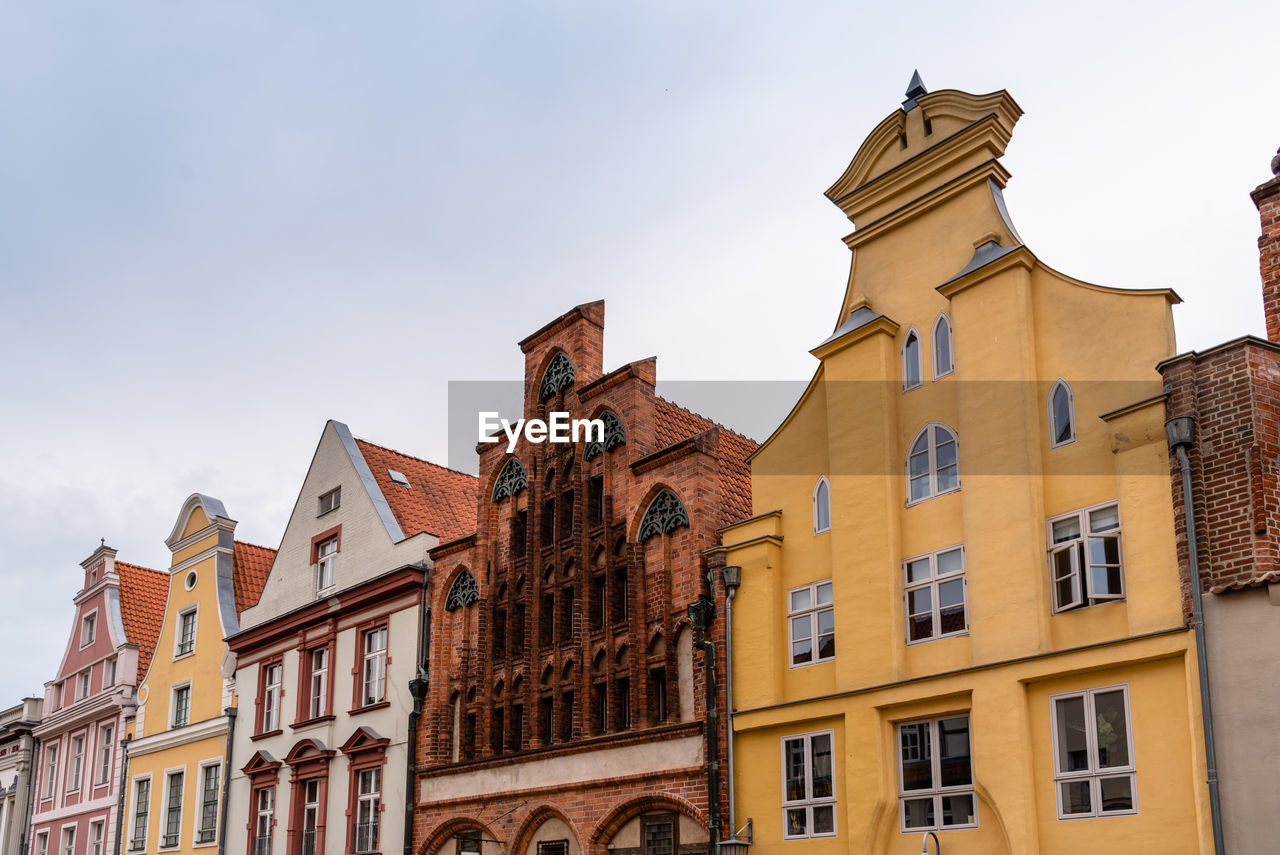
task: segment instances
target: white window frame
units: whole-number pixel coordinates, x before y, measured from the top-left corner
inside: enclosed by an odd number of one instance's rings
[[[261,733],[272,732],[281,728],[281,707],[283,691],[283,661],[277,660],[263,666],[264,670],[262,686],[262,706]],[[272,682],[272,669],[276,669],[276,681]]]
[[[1074,404],[1074,394],[1072,386],[1060,377],[1051,385],[1046,401],[1050,449],[1054,449],[1075,443],[1077,439],[1077,428]],[[1058,389],[1064,389],[1067,395],[1068,407],[1068,415],[1071,431],[1070,435],[1066,440],[1057,441],[1058,432],[1054,409],[1054,399]]]
[[[341,485],[319,495],[317,507],[318,509],[317,517],[323,516],[341,507]]]
[[[35,855],[48,855],[48,847],[49,831],[41,831],[35,835],[35,848],[34,846]]]
[[[316,840],[320,807],[320,777],[311,777],[301,781],[303,802],[300,849],[301,855],[315,855]],[[310,850],[308,850],[307,834],[311,833]],[[313,795],[310,791],[313,787],[315,791]]]
[[[800,668],[835,660],[834,643],[834,588],[832,579],[826,579],[789,589],[787,593],[787,615],[788,641],[787,654],[790,668]],[[795,627],[794,620],[808,618],[811,659],[797,663],[795,659],[795,643],[806,639],[796,639],[794,632]],[[832,653],[828,656],[821,656],[819,650],[818,614],[826,612],[832,613]],[[807,590],[809,595],[809,607],[793,609],[793,594]],[[825,587],[830,590],[831,598],[828,602],[819,603],[818,599],[819,589]]]
[[[75,855],[75,848],[76,826],[75,822],[61,826],[60,845],[60,849],[61,855]]]
[[[115,732],[113,724],[106,724],[99,728],[98,737],[98,751],[97,776],[95,780],[95,786],[104,786],[110,784],[114,749],[114,736]]]
[[[192,845],[198,847],[216,845],[222,794],[222,759],[210,759],[200,763],[198,767],[196,801],[196,816],[193,825]],[[206,785],[207,776],[210,770],[215,770],[217,775],[214,797],[213,823],[211,828],[205,825]],[[201,840],[201,835],[207,831],[210,835],[208,840]]]
[[[94,609],[82,616],[79,646],[82,649],[92,645],[96,639],[96,628],[97,610]]]
[[[382,769],[381,765],[358,770],[355,775],[357,793],[355,822],[354,829],[353,852],[363,855],[377,851],[380,833]],[[365,840],[366,846],[361,846],[361,825],[373,825],[373,841]],[[372,788],[366,792],[365,787],[366,775],[373,781]],[[362,823],[361,819],[367,813],[371,818]]]
[[[932,327],[931,348],[931,358],[932,376],[934,381],[955,372],[955,355],[954,328],[948,314],[944,311],[939,313]],[[938,356],[941,352],[938,346],[938,327],[943,324],[946,326],[948,343],[947,352],[948,364],[945,370],[939,371],[938,362]]]
[[[98,820],[90,823],[89,830],[89,842],[90,846],[89,851],[90,855],[105,855],[104,851],[105,835],[105,820]]]
[[[88,742],[88,732],[85,730],[70,737],[68,747],[69,747],[65,789],[66,793],[75,793],[81,791],[84,769],[84,757]]]
[[[906,500],[905,505],[909,507],[931,499],[958,491],[961,487],[959,460],[959,444],[957,432],[944,423],[930,421],[914,434],[907,446],[905,461],[905,494]],[[945,489],[940,488],[938,475],[939,471],[937,452],[939,443],[934,431],[938,429],[946,431],[955,447],[955,485]],[[911,485],[912,480],[911,465],[913,450],[923,435],[926,439],[927,469],[925,476],[928,486],[928,493],[917,498],[912,498]]]
[[[75,694],[75,701],[85,700],[91,694],[91,668],[87,668],[77,673],[76,677]]]
[[[276,790],[275,783],[271,785],[252,789],[252,809],[253,851],[248,855],[269,855],[272,849]],[[263,797],[267,795],[265,808]],[[260,833],[265,830],[265,834]]]
[[[944,638],[967,635],[969,631],[968,620],[969,614],[967,598],[967,571],[966,554],[963,544],[956,544],[948,547],[908,558],[902,562],[903,595],[905,626],[905,640],[908,645],[921,644]],[[963,594],[962,603],[965,619],[964,628],[945,633],[941,632],[941,609],[939,591],[940,584],[957,580],[961,582]],[[911,614],[910,595],[913,591],[930,588],[931,615],[933,634],[927,637],[916,639],[911,638]],[[956,551],[960,552],[960,569],[939,575],[939,556]],[[929,577],[921,581],[911,581],[909,571],[911,563],[928,560]]]
[[[386,701],[386,675],[389,625],[384,624],[363,631],[360,635],[362,651],[361,684],[361,706],[369,706]],[[376,638],[381,638],[381,647],[370,649],[370,642]]]
[[[339,552],[337,535],[323,540],[316,545],[316,552],[317,560],[314,566],[316,595],[317,598],[331,594],[336,588],[336,565]]]
[[[171,686],[170,705],[170,728],[175,729],[189,725],[191,721],[191,708],[194,695],[192,688],[192,682],[188,680]],[[180,693],[185,692],[186,699],[185,720],[179,721],[179,707],[178,703]]]
[[[136,776],[132,779],[132,794],[133,802],[129,820],[129,828],[128,851],[133,852],[146,850],[149,826],[152,774]],[[144,782],[146,786],[145,799],[139,799],[139,788]]]
[[[313,648],[307,651],[307,663],[309,671],[308,680],[309,691],[308,704],[309,719],[320,718],[328,713],[328,686],[330,666],[329,644],[321,646]],[[317,668],[315,663],[317,654],[323,654],[324,663],[322,667]]]
[[[837,784],[839,776],[836,772],[837,757],[833,729],[785,735],[780,740],[780,760],[782,807],[782,827],[784,840],[794,840],[837,837],[838,833]],[[831,781],[832,791],[830,797],[813,797],[812,792],[814,777],[812,765],[812,742],[814,737],[828,736],[831,746]],[[805,797],[801,799],[787,800],[787,743],[796,740],[804,740]],[[806,833],[802,835],[787,835],[787,810],[801,808],[806,810]],[[831,806],[832,828],[830,832],[813,833],[813,807]]]
[[[895,748],[894,755],[897,768],[899,815],[899,831],[904,834],[915,834],[931,831],[979,828],[980,824],[978,812],[979,804],[975,783],[973,736],[971,711],[966,710],[925,718],[917,718],[894,723]],[[940,722],[965,718],[968,737],[968,750],[970,783],[966,785],[941,786],[941,743],[938,736]],[[926,789],[906,790],[903,778],[902,728],[926,723],[929,728],[931,781],[934,786]],[[942,799],[946,797],[970,795],[973,811],[973,822],[942,825]],[[922,826],[906,828],[906,802],[920,800],[933,798],[935,824],[926,827]]]
[[[1060,821],[1136,815],[1139,811],[1133,736],[1133,720],[1128,683],[1107,686],[1057,694],[1050,696],[1050,720],[1054,769],[1054,785],[1057,816]],[[1097,767],[1097,723],[1094,696],[1118,691],[1122,693],[1125,712],[1128,765],[1121,767],[1108,767],[1104,770]],[[1058,700],[1083,697],[1089,769],[1083,771],[1061,772],[1058,739]],[[1132,809],[1112,811],[1101,811],[1101,779],[1129,777],[1132,802]],[[1093,811],[1086,813],[1064,814],[1062,800],[1062,784],[1082,781],[1090,782],[1090,803]]]
[[[912,325],[906,332],[901,349],[902,391],[906,392],[923,386],[924,375],[923,370],[923,338]],[[910,379],[910,370],[908,349],[913,337],[917,345],[915,360],[915,368],[916,382],[912,383]]]
[[[51,799],[55,796],[58,766],[59,743],[56,742],[46,745],[44,757],[44,768],[46,777],[41,795],[44,800]]]
[[[822,474],[815,485],[813,492],[813,531],[815,535],[830,531],[831,527],[831,488],[830,483],[826,476]],[[826,525],[821,525],[821,512],[823,508],[823,498],[825,498],[825,507]],[[825,497],[823,492],[825,486]]]
[[[194,655],[198,630],[198,605],[193,605],[179,611],[174,631],[174,660]],[[190,639],[185,638],[186,621],[190,617]]]
[[[186,782],[185,767],[176,767],[164,770],[164,791],[161,804],[163,809],[161,825],[159,829],[158,850],[163,851],[181,848],[182,819],[186,790]],[[176,807],[176,831],[171,833],[169,829],[175,825],[171,821],[175,815],[175,806],[171,804],[173,797],[173,786],[175,777],[179,779],[178,800]],[[171,843],[166,839],[173,839]]]
[[[103,689],[114,686],[116,677],[116,673],[117,661],[115,657],[110,657],[104,661],[103,675],[102,682]]]
[[[1046,522],[1046,537],[1051,606],[1054,614],[1062,613],[1112,602],[1125,601],[1127,594],[1124,567],[1123,540],[1123,523],[1117,499],[1051,517]],[[1110,565],[1089,565],[1087,544],[1090,534],[1088,525],[1091,514],[1112,507],[1116,510],[1117,526],[1097,534],[1103,537],[1114,537],[1117,547],[1120,594],[1098,594],[1093,591],[1090,568]],[[1056,554],[1069,553],[1070,575],[1074,577],[1073,598],[1066,604],[1059,602]],[[1080,533],[1078,537],[1054,544],[1053,528],[1054,523],[1077,517]]]

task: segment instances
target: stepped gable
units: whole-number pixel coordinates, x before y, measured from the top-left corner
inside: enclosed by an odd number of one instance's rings
[[[165,611],[169,582],[169,573],[123,562],[116,560],[113,565],[120,577],[120,610],[127,641],[137,645],[139,650],[136,680],[140,682],[148,667],[158,639]]]
[[[239,541],[235,541],[233,555],[233,584],[235,604],[237,615],[242,614],[244,610],[256,604],[261,594],[276,554],[275,549]]]
[[[475,476],[460,472],[357,438],[356,442],[386,500],[406,537],[423,532],[434,534],[444,543],[473,532],[476,527],[478,480]],[[388,470],[394,470],[406,476],[409,486],[394,482]]]

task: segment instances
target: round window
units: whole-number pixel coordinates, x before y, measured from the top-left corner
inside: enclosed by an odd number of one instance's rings
[[[194,570],[187,573],[184,582],[186,590],[191,591],[195,586],[198,578],[197,574]]]

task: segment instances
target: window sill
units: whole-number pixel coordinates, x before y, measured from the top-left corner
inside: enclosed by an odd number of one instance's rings
[[[214,840],[206,842],[197,842],[192,844],[192,848],[201,849],[212,848],[217,846],[217,842],[215,838]]]
[[[829,657],[809,662],[797,663],[792,663],[788,666],[790,670],[805,668],[820,665],[833,663],[836,657],[834,656]]]
[[[251,741],[256,741],[280,735],[283,733],[282,728],[276,728],[276,729],[251,735],[250,738]]]
[[[337,590],[336,585],[316,591],[314,598],[316,600],[324,599],[333,596]]]
[[[909,508],[919,505],[928,501],[955,493],[960,492],[960,485],[957,485],[956,487],[937,493],[917,499],[909,500],[904,503],[904,507]],[[949,829],[955,826],[948,826]]]
[[[174,662],[179,660],[193,657],[195,652],[193,648],[192,650],[184,652],[175,652],[173,659]]]
[[[289,725],[290,729],[295,731],[317,725],[334,721],[336,718],[333,714],[329,714],[313,718],[295,722]]]
[[[390,706],[390,702],[386,700],[380,702],[356,708],[349,710],[349,715],[357,715],[389,707]]]
[[[1125,596],[1112,599],[1108,599],[1093,603],[1089,603],[1078,606],[1070,607],[1053,611],[1052,616],[1061,616],[1086,611],[1093,608],[1103,607],[1116,604],[1123,604],[1128,600]]]
[[[908,647],[921,645],[932,642],[954,638],[969,636],[970,632],[968,628],[964,630],[915,640],[908,640],[905,642]],[[946,826],[950,828],[953,826]]]

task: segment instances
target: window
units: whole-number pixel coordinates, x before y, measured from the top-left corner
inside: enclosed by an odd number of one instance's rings
[[[94,643],[96,635],[96,614],[89,614],[83,618],[81,627],[80,644],[81,649]]]
[[[631,704],[630,677],[624,676],[618,678],[615,682],[615,694],[617,715],[616,719],[616,729],[621,730],[631,729]]]
[[[589,523],[593,526],[600,526],[604,520],[604,479],[602,475],[590,477],[588,484],[588,499]]]
[[[318,503],[318,512],[317,516],[322,516],[340,507],[341,493],[341,488],[337,487],[319,496]]]
[[[79,792],[83,772],[84,754],[86,739],[86,735],[77,735],[71,739],[71,750],[67,773],[66,788],[67,792]]]
[[[103,821],[98,821],[90,824],[90,855],[104,855],[104,825]]]
[[[1122,685],[1052,696],[1053,735],[1058,813],[1060,819],[1136,813],[1136,788],[1127,686]]]
[[[319,780],[311,779],[304,782],[301,855],[315,855],[317,843],[316,838],[317,834],[319,811]]]
[[[267,787],[256,790],[254,798],[253,827],[254,831],[253,842],[253,855],[270,855],[274,807],[274,787]]]
[[[834,836],[836,832],[835,819],[835,798],[833,768],[833,731],[783,738],[782,743],[784,839]]]
[[[387,627],[382,627],[364,632],[363,677],[362,705],[366,706],[382,702],[385,698],[386,668]]]
[[[333,591],[336,586],[336,564],[338,548],[338,539],[334,537],[323,541],[317,545],[316,582],[316,592],[317,596],[325,595]]]
[[[589,622],[591,631],[603,630],[605,624],[606,602],[606,575],[602,572],[592,576],[590,583]]]
[[[968,715],[898,724],[900,775],[900,827],[903,832],[954,827],[973,827],[977,826],[976,805],[972,773]]]
[[[75,826],[63,827],[62,834],[62,851],[63,855],[75,855]]]
[[[554,498],[548,498],[543,502],[540,526],[540,538],[543,545],[550,544],[554,536],[555,510],[555,502]]]
[[[377,851],[380,809],[381,768],[364,769],[358,773],[357,810],[354,844],[354,853],[371,853]]]
[[[788,594],[790,643],[790,663],[793,667],[834,659],[834,615],[832,582],[828,580],[791,590]]]
[[[201,783],[200,818],[196,839],[196,843],[210,843],[216,840],[219,801],[221,782],[221,764],[213,763],[203,767],[201,771],[202,779]]]
[[[280,729],[280,710],[282,679],[282,664],[278,662],[263,666],[263,685],[260,693],[261,703],[261,712],[260,733],[271,732]]]
[[[629,619],[629,578],[625,562],[614,567],[613,592],[613,621],[618,624]]]
[[[655,723],[665,722],[668,716],[667,684],[665,668],[656,668],[649,671],[650,683],[649,692]]]
[[[131,851],[143,850],[146,844],[150,793],[150,778],[145,778],[135,781],[135,792],[133,822],[133,828],[129,846]]]
[[[99,742],[99,752],[98,773],[95,784],[104,785],[110,783],[111,766],[113,747],[114,729],[112,725],[107,725],[100,729]]]
[[[902,350],[902,368],[903,390],[907,391],[922,386],[922,367],[920,338],[913,327],[908,332]]]
[[[167,792],[164,833],[162,839],[161,848],[176,847],[180,844],[182,801],[184,778],[184,773],[179,771],[167,774]]]
[[[574,706],[575,698],[573,690],[561,693],[560,716],[560,727],[559,740],[568,741],[573,738],[574,720]]]
[[[904,592],[908,643],[964,633],[967,629],[966,610],[966,584],[963,547],[958,546],[910,559],[904,562]]]
[[[467,831],[459,833],[456,837],[456,847],[457,855],[480,855],[481,851],[481,841],[480,832],[476,831]]]
[[[328,713],[328,667],[329,651],[328,647],[322,647],[311,650],[309,657],[310,665],[308,717],[312,719],[318,718]]]
[[[48,855],[48,832],[41,832],[36,837],[36,843],[35,847],[36,855]]]
[[[679,848],[678,839],[678,823],[675,814],[668,814],[642,816],[641,820],[643,855],[675,855]],[[538,855],[550,855],[542,852]]]
[[[45,753],[45,776],[43,797],[47,799],[53,797],[55,790],[55,781],[57,769],[58,749],[56,744],[47,746]]]
[[[103,684],[103,689],[113,686],[115,682],[116,672],[116,660],[112,658],[105,661],[104,665]]]
[[[565,587],[561,594],[561,604],[559,642],[572,642],[574,634],[574,611],[575,591],[574,587]]]
[[[537,845],[537,855],[568,855],[568,839],[555,840],[539,841]]]
[[[1120,522],[1117,504],[1113,502],[1054,518],[1049,521],[1049,562],[1052,580],[1054,612],[1059,612],[1125,598],[1120,543]]]
[[[928,424],[914,439],[910,449],[907,468],[909,504],[959,489],[957,449],[957,442],[954,433],[941,424]]]
[[[1071,388],[1064,380],[1058,379],[1051,388],[1048,399],[1050,434],[1050,447],[1054,448],[1074,442],[1076,438],[1073,395]]]
[[[175,648],[175,657],[184,656],[193,653],[195,642],[197,614],[196,608],[191,608],[180,613],[179,617],[178,632]]]
[[[954,371],[951,322],[945,313],[941,313],[936,320],[933,329],[933,378],[937,379]]]
[[[174,688],[172,698],[172,728],[184,727],[190,723],[191,688],[189,683]]]
[[[826,476],[821,476],[813,491],[813,527],[815,535],[830,530],[831,524],[830,497],[830,486]]]
[[[491,722],[490,741],[490,747],[493,754],[497,756],[502,754],[505,746],[505,708],[498,706],[493,709]]]
[[[607,697],[606,684],[602,681],[592,684],[589,701],[590,707],[590,728],[593,735],[606,733],[608,720],[607,711]]]
[[[88,697],[90,690],[90,678],[91,672],[89,668],[78,673],[76,685],[76,699],[81,700]]]
[[[539,615],[539,644],[543,647],[547,647],[553,644],[555,601],[554,593],[543,593]]]

